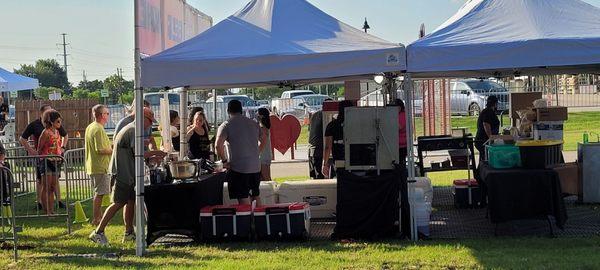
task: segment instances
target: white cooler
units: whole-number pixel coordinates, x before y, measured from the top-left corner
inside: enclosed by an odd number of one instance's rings
[[[277,192],[277,182],[273,181],[268,181],[266,182],[264,181],[260,183],[260,193],[261,203],[270,205],[279,203]],[[229,198],[228,185],[225,181],[223,188],[223,205],[233,205],[238,204],[237,200],[233,200]]]
[[[311,218],[333,218],[336,211],[337,199],[337,180],[333,179],[327,179],[325,180],[290,181],[280,184],[278,189],[279,201],[281,203],[298,202],[306,202],[310,204]]]

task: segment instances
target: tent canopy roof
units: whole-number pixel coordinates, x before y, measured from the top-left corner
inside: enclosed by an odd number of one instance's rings
[[[358,78],[371,77],[378,72],[399,72],[405,70],[405,54],[403,45],[391,43],[370,35],[341,22],[312,5],[305,0],[253,0],[238,12],[203,33],[168,50],[142,60],[142,87],[167,87],[190,86],[201,88],[210,88],[278,84],[283,82],[302,83],[337,80],[350,77]]]
[[[418,76],[448,76],[455,77],[480,75],[497,76],[509,76],[515,74],[543,74],[600,71],[600,9],[579,0],[470,0],[453,16],[432,33],[408,46],[408,71]]]
[[[4,69],[0,68],[0,92],[13,92],[21,90],[35,89],[39,87],[38,79],[35,79],[10,72]]]

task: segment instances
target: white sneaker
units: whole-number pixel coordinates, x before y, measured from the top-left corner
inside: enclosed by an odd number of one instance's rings
[[[136,236],[134,232],[126,232],[123,237],[123,238],[122,242],[125,243],[130,241],[134,241],[136,240]]]
[[[104,233],[105,232],[98,233],[97,234],[95,230],[90,233],[89,238],[92,241],[102,246],[108,246],[108,241]]]

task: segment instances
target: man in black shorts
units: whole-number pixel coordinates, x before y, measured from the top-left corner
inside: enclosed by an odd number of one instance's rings
[[[30,156],[38,156],[37,147],[38,142],[40,136],[45,128],[42,122],[41,118],[44,112],[53,108],[49,105],[41,105],[39,112],[40,113],[39,118],[29,123],[19,139],[20,144],[23,146]],[[41,173],[38,166],[36,171],[37,185],[36,189],[37,193],[38,209],[42,209],[41,202]],[[63,125],[62,124],[59,130],[58,129],[60,135],[63,139],[62,143],[63,153],[68,142],[68,134]],[[61,201],[60,190],[60,185],[57,185],[57,188],[55,190],[55,195],[59,205],[59,208],[65,208],[65,204]],[[33,144],[33,148],[30,144],[28,140],[32,140]]]
[[[218,128],[216,144],[217,154],[223,161],[224,167],[228,169],[228,185],[229,195],[231,199],[237,199],[240,204],[249,204],[252,202],[247,198],[250,196],[252,200],[256,200],[257,205],[261,204],[259,197],[260,193],[259,189],[260,179],[260,167],[258,143],[260,134],[259,124],[243,115],[242,105],[240,101],[233,100],[228,103],[228,113],[230,118],[226,121]],[[229,159],[225,153],[225,142],[229,143],[228,144]]]

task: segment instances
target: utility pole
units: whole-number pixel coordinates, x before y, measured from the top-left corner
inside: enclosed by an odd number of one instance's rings
[[[67,57],[66,46],[70,44],[67,44],[66,41],[66,33],[62,33],[61,36],[62,34],[63,43],[58,45],[62,45],[63,47],[63,55],[62,53],[64,64],[64,69],[67,80],[68,82],[68,78],[67,65],[68,67],[67,61]],[[70,93],[70,89],[67,88],[69,88],[67,84],[65,91],[68,95]]]
[[[63,43],[58,45],[62,45],[63,47],[63,55],[62,53],[64,64],[64,69],[66,74],[68,74],[67,71],[67,59],[66,46],[70,44],[67,44],[66,41],[66,33],[62,33],[61,36],[62,34]],[[68,78],[68,75],[67,76]]]

